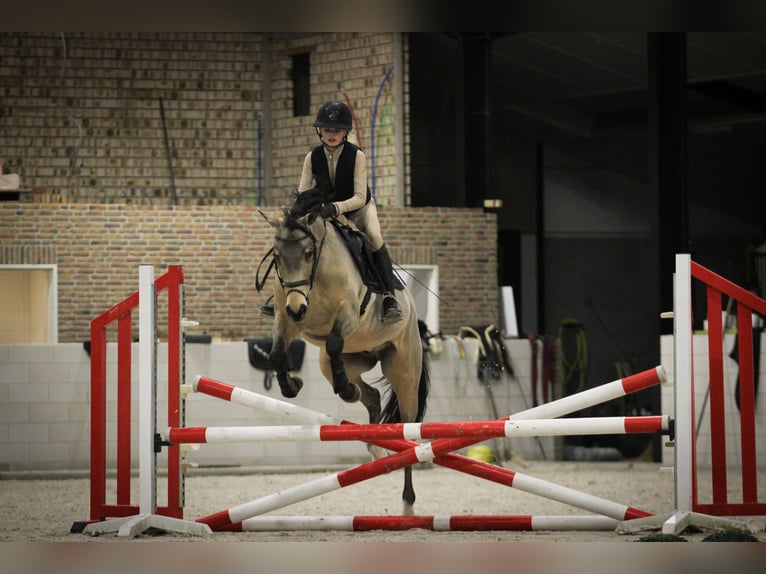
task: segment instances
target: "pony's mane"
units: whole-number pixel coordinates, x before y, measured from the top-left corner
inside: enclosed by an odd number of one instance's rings
[[[307,227],[306,224],[301,221],[305,214],[303,215],[297,215],[291,210],[285,210],[284,215],[283,222],[283,226],[289,229],[294,229],[306,231]]]
[[[289,212],[293,217],[298,218],[318,209],[328,198],[328,185],[317,184],[317,186],[302,192],[293,191],[294,199],[294,203]]]

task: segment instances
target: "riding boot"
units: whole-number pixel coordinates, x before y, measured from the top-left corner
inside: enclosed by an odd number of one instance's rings
[[[386,323],[398,321],[402,319],[402,313],[400,309],[394,293],[395,288],[394,283],[393,268],[386,246],[384,245],[379,249],[372,253],[373,260],[384,287],[383,300],[382,321]]]

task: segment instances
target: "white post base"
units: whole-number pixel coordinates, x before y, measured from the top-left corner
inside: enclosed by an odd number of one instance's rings
[[[727,518],[686,511],[675,511],[670,513],[660,514],[648,517],[635,519],[621,522],[614,531],[620,534],[628,534],[641,531],[662,529],[662,534],[673,534],[678,535],[691,525],[700,528],[717,529],[730,528],[742,530],[752,533],[752,529],[747,523]]]
[[[132,516],[111,519],[106,521],[90,523],[83,529],[82,533],[94,536],[117,532],[118,536],[134,538],[151,528],[162,530],[169,533],[184,534],[199,536],[213,536],[210,527],[206,524],[153,514],[138,514]]]

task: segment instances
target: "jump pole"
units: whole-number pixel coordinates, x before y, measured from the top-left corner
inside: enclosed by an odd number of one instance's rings
[[[169,444],[197,444],[243,442],[308,441],[330,442],[335,441],[360,441],[401,439],[416,440],[450,438],[473,438],[481,440],[502,437],[517,437],[618,434],[669,432],[671,427],[669,415],[653,416],[611,417],[588,417],[576,419],[535,419],[456,422],[370,424],[245,426],[233,427],[180,427],[167,429],[162,436]]]
[[[304,530],[319,531],[359,531],[382,530],[396,531],[414,529],[424,529],[436,531],[595,531],[612,531],[620,524],[618,520],[601,516],[575,515],[542,516],[524,515],[430,515],[396,516],[383,515],[377,516],[346,516],[342,515],[322,516],[273,516],[269,515],[250,518],[222,530],[237,531],[274,531],[283,530],[300,531]]]
[[[657,367],[620,379],[511,415],[507,420],[519,420],[533,418],[554,418],[638,391],[666,381],[667,377],[661,365]],[[299,419],[303,422],[319,424],[355,424],[349,421],[342,420],[296,405],[249,391],[198,374],[193,383],[191,390],[275,415],[283,415]],[[391,441],[370,441],[384,449],[397,450],[413,447],[414,443]],[[479,443],[482,439],[463,439],[463,444],[453,450]],[[486,466],[493,469],[498,468],[487,464]],[[437,459],[437,464],[443,463]],[[467,460],[473,460],[463,456]]]
[[[515,472],[448,452],[479,441],[472,439],[439,439],[429,444],[437,453],[444,450],[445,454],[433,457],[433,462],[457,470],[600,514],[622,521],[652,515],[646,512]],[[513,418],[549,413],[558,416],[655,385],[665,380],[665,373],[661,366],[650,370],[591,389],[517,414]],[[194,391],[268,412],[286,414],[312,422],[332,420],[336,423],[354,424],[335,419],[308,409],[248,391],[202,376],[197,376],[193,385]],[[327,479],[330,484],[317,484],[311,483],[292,489],[288,492],[289,504],[338,488],[332,483],[338,480],[336,474]],[[277,493],[233,508],[234,518],[242,519],[251,518],[245,514],[252,511],[258,513],[273,509],[274,498],[284,493]],[[369,441],[391,450],[412,449],[423,445],[403,440]],[[223,511],[200,520],[213,522],[214,526],[231,519],[231,511]],[[447,447],[439,441],[450,441]],[[376,463],[386,459],[380,459],[367,464]],[[315,488],[322,491],[311,493]]]
[[[663,383],[667,382],[667,377],[663,366],[656,367],[579,392],[514,414],[499,420],[546,419],[556,418]],[[310,424],[355,424],[313,410],[240,388],[199,374],[191,385],[193,391],[268,413],[295,418]]]
[[[458,455],[444,455],[431,459],[435,463],[546,498],[611,518],[619,522],[653,515],[647,512],[542,480],[511,471]],[[262,513],[268,512],[372,477],[383,473],[379,472],[349,478],[338,473],[252,501],[212,515],[198,519],[213,530],[242,528],[237,523]],[[395,470],[409,464],[406,463],[388,467],[384,472]],[[386,459],[380,459],[366,464],[370,465]],[[361,472],[358,466],[349,470]]]
[[[343,471],[337,472],[230,508],[198,519],[200,523],[208,525],[212,530],[217,531],[228,528],[236,528],[238,523],[250,518],[329,492],[420,462],[437,462],[439,455],[448,456],[450,451],[460,447],[463,442],[459,439],[441,439],[429,443],[419,444],[379,459],[361,464]],[[530,477],[522,481],[525,490],[599,514],[618,520],[623,520],[633,517],[651,516],[651,514],[617,503]],[[507,470],[511,477],[520,475]],[[489,476],[482,476],[491,480]]]

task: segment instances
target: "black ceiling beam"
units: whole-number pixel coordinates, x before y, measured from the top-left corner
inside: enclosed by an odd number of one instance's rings
[[[461,33],[460,40],[463,56],[463,79],[465,134],[464,140],[466,189],[465,206],[470,207],[482,207],[490,191],[490,160],[491,156],[489,128],[490,124],[490,91],[489,86],[492,37],[491,33]]]
[[[651,195],[647,200],[654,205],[658,226],[657,248],[656,255],[659,261],[658,278],[660,312],[673,308],[672,279],[675,267],[675,255],[679,253],[690,253],[689,206],[687,183],[687,128],[686,35],[682,32],[648,33],[649,137],[650,155],[649,176]],[[660,320],[657,312],[657,320],[663,333],[672,332],[671,326]]]
[[[688,82],[688,88],[712,98],[740,109],[740,110],[756,114],[762,113],[766,109],[764,97],[753,91],[723,80],[713,80],[709,81]]]

